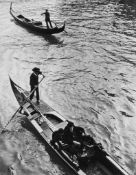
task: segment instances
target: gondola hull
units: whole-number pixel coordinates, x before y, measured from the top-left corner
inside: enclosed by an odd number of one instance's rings
[[[19,104],[23,109],[29,121],[44,140],[52,150],[54,152],[58,155],[73,172],[78,175],[86,175],[85,168],[81,166],[75,161],[73,161],[65,151],[52,142],[52,134],[57,130],[61,128],[64,128],[67,124],[67,120],[58,113],[47,104],[46,103],[42,103],[38,106],[37,106],[27,97],[29,93],[25,91],[10,79],[11,86],[15,96]],[[107,174],[105,175],[129,175],[128,172],[123,169],[115,160],[111,158],[111,156],[101,149],[99,149],[99,156],[98,154],[95,161],[93,158],[93,162]],[[92,162],[90,161],[88,166],[92,166]]]
[[[10,13],[11,15],[14,19],[16,23],[17,24],[29,30],[30,31],[40,34],[45,35],[50,35],[60,33],[64,31],[65,29],[65,21],[62,27],[58,27],[56,26],[53,28],[51,28],[47,29],[46,26],[42,25],[42,22],[38,21],[31,20],[27,18],[26,18],[22,15],[21,14],[17,15],[13,10],[12,8],[12,4],[11,2],[10,9]]]

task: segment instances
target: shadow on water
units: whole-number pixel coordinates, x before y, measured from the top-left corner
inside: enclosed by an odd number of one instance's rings
[[[53,35],[49,35],[41,33],[40,33],[37,31],[32,30],[29,28],[23,27],[25,26],[18,24],[14,19],[10,20],[12,21],[17,25],[20,27],[24,28],[26,30],[30,33],[34,35],[36,35],[42,37],[50,44],[52,44],[56,45],[54,44],[58,45],[63,43],[63,40],[59,40],[61,39],[57,37],[52,34]]]
[[[46,35],[44,36],[43,36],[46,41],[51,44],[58,45],[59,44],[63,44],[63,40],[61,40],[55,36],[53,35]]]
[[[33,134],[36,140],[42,144],[44,144],[45,148],[45,151],[49,154],[51,162],[58,166],[58,167],[63,173],[63,175],[74,175],[74,172],[68,167],[64,161],[61,160],[63,159],[60,159],[58,155],[54,152],[46,142],[35,129],[32,125],[27,118],[24,118],[21,123],[22,127],[23,127],[29,131]]]

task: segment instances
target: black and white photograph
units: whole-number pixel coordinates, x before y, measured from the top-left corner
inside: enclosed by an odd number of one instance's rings
[[[0,0],[0,78],[0,167],[0,175],[136,175],[136,0]]]

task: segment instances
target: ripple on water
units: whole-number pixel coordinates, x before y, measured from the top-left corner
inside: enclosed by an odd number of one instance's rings
[[[135,68],[135,6],[132,2],[124,1],[128,4],[120,4],[114,1],[93,0],[89,1],[75,0],[58,1],[54,0],[50,1],[46,0],[27,0],[14,3],[14,9],[28,17],[39,20],[44,20],[43,16],[39,16],[47,7],[51,13],[51,19],[60,24],[65,20],[67,33],[56,35],[49,37],[36,35],[15,24],[9,13],[10,1],[1,1],[0,6],[1,6],[0,17],[2,25],[0,27],[0,43],[1,47],[0,51],[1,65],[0,69],[1,79],[0,93],[1,97],[0,108],[0,122],[3,128],[7,122],[18,107],[18,105],[11,90],[8,78],[8,74],[23,88],[29,90],[29,76],[33,67],[38,66],[45,73],[46,77],[40,86],[40,94],[42,99],[49,102],[49,104],[67,118],[72,120],[77,124],[84,126],[88,133],[93,135],[118,162],[131,173],[136,174],[134,165],[136,161],[134,156],[136,151],[135,126],[135,101],[136,97],[135,92],[136,75]],[[12,165],[19,175],[27,174],[65,174],[65,169],[62,168],[62,163],[58,164],[51,157],[41,141],[39,141],[30,130],[26,129],[19,130],[20,125],[16,125],[22,120],[16,119],[15,122],[18,133],[8,133],[1,138],[0,150],[4,153],[1,156],[1,173],[8,174],[7,167]],[[104,174],[95,167],[89,170],[93,174]],[[17,152],[21,153],[22,159],[17,158]],[[15,129],[12,122],[9,129]]]

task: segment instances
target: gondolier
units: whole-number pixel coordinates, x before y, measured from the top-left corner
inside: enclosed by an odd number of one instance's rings
[[[65,29],[65,21],[63,25],[64,26],[59,27],[55,27],[57,26],[53,27],[47,28],[47,26],[41,23],[43,22],[35,20],[34,20],[27,18],[20,13],[16,13],[14,9],[13,11],[12,5],[12,1],[11,3],[10,8],[10,13],[12,17],[13,17],[15,22],[21,26],[29,30],[34,32],[35,34],[48,35],[56,34],[64,31]],[[47,19],[49,24],[49,17]]]
[[[50,28],[53,28],[50,20],[50,14],[46,8],[46,11],[40,15],[45,15],[45,20],[47,27],[48,30],[49,28],[48,22],[50,24]]]
[[[32,69],[33,72],[30,77],[30,85],[31,91],[30,100],[32,100],[35,92],[36,92],[36,96],[37,104],[39,104],[39,89],[38,85],[39,81],[38,82],[39,78],[39,75],[42,75],[42,73],[39,68],[35,67]],[[43,76],[44,78],[44,75]]]

